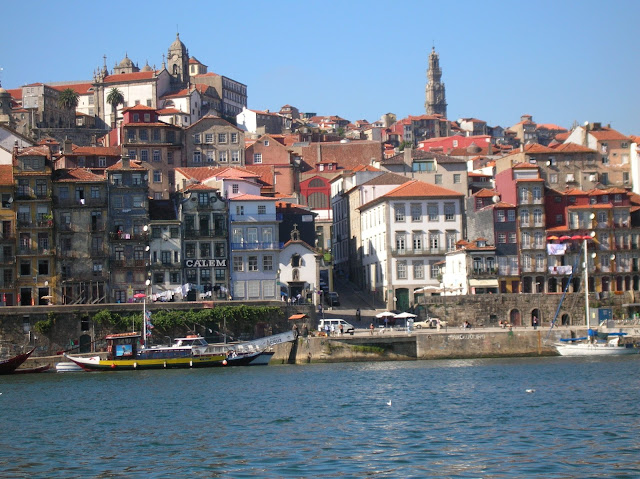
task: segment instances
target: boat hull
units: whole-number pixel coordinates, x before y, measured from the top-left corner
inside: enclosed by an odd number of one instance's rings
[[[34,348],[26,353],[18,355],[9,359],[4,360],[0,361],[0,375],[13,374],[17,368],[25,362],[33,352],[36,349]]]
[[[612,346],[607,345],[589,344],[581,343],[579,344],[562,344],[556,345],[556,349],[561,356],[608,356],[627,355],[638,354],[640,350],[634,347]]]
[[[251,366],[260,366],[260,365],[264,366],[268,365],[270,361],[274,354],[274,352],[272,351],[263,351],[248,364]]]
[[[73,357],[65,354],[65,357],[87,371],[109,371],[162,369],[220,367],[224,366],[225,355],[210,355],[183,357],[159,359],[138,359],[101,359],[97,356],[86,358]]]

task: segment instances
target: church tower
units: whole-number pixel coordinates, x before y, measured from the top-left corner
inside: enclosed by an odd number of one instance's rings
[[[426,114],[437,114],[442,115],[445,119],[447,116],[447,105],[445,95],[445,85],[441,81],[442,72],[439,63],[439,56],[432,46],[432,51],[429,56],[429,66],[427,72],[426,99],[425,104]]]
[[[175,90],[186,88],[189,83],[189,72],[188,68],[189,60],[188,51],[184,44],[181,41],[178,33],[175,41],[171,45],[168,50],[167,61],[167,69],[171,77],[172,89]]]

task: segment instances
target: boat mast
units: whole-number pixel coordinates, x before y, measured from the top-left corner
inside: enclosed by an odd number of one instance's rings
[[[589,320],[590,314],[588,294],[589,283],[588,282],[588,264],[587,243],[587,239],[586,236],[583,240],[584,258],[584,270],[585,292],[585,302],[586,326],[589,330]]]
[[[142,320],[143,324],[143,338],[142,347],[144,348],[146,345],[146,294],[144,299],[143,297],[143,316]]]

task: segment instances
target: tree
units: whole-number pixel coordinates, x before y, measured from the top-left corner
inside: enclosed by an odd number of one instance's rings
[[[79,96],[77,92],[70,88],[66,88],[59,93],[58,100],[58,105],[63,109],[67,111],[75,124],[75,110],[78,104]],[[71,120],[69,125],[70,129],[72,127]]]
[[[112,116],[111,127],[115,128],[116,124],[117,106],[120,104],[124,104],[124,97],[121,91],[114,87],[110,91],[107,97],[107,103],[111,104],[112,110]]]

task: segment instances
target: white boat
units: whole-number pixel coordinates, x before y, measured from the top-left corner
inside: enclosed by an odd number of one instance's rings
[[[80,366],[72,362],[64,361],[62,362],[58,362],[56,365],[56,372],[82,372],[83,370]]]
[[[591,237],[583,236],[584,266],[585,314],[585,318],[587,330],[587,336],[579,338],[564,338],[554,345],[556,349],[561,356],[605,356],[618,355],[637,354],[640,350],[632,344],[626,344],[620,339],[627,334],[624,332],[603,334],[603,339],[598,339],[599,333],[589,327],[590,308],[588,298],[588,267],[587,242]]]

